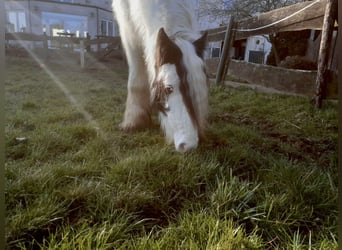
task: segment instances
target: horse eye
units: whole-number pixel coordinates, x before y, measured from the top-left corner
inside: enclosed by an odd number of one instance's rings
[[[173,91],[173,86],[167,85],[169,86],[166,86],[165,90],[167,95],[170,95]]]

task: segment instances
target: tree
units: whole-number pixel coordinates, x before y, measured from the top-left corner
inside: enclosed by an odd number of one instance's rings
[[[199,0],[199,18],[208,17],[212,20],[228,21],[230,15],[233,15],[237,20],[250,17],[256,14],[265,12],[300,2],[304,2],[306,0],[247,0],[243,1],[239,0]]]

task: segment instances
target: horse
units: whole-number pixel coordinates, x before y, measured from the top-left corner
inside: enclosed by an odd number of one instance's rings
[[[120,126],[122,130],[130,132],[151,126],[153,112],[159,113],[160,125],[165,134],[166,140],[170,145],[173,141],[176,150],[181,153],[185,153],[197,148],[198,144],[204,137],[204,132],[207,127],[208,105],[208,95],[209,83],[203,58],[207,40],[207,33],[201,34],[197,28],[194,5],[193,1],[187,0],[114,0],[112,6],[114,14],[119,26],[119,30],[129,69],[127,88],[128,92],[123,120]]]

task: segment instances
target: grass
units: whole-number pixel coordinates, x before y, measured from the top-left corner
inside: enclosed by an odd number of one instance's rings
[[[337,249],[337,105],[327,101],[322,110],[315,110],[307,98],[258,93],[251,90],[212,86],[210,90],[210,112],[207,138],[196,151],[183,155],[176,153],[173,147],[165,144],[157,122],[148,130],[132,134],[125,134],[119,130],[118,125],[122,118],[126,94],[127,69],[118,62],[101,68],[84,70],[74,67],[55,64],[40,65],[28,58],[6,57],[7,73],[5,88],[7,125],[5,129],[6,147],[6,237],[7,249]],[[44,70],[49,68],[50,76]]]

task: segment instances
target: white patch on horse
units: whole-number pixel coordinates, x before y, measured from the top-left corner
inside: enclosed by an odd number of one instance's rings
[[[159,115],[162,128],[165,132],[166,138],[168,143],[172,143],[174,140],[174,144],[177,150],[184,153],[190,149],[196,147],[198,143],[197,128],[193,125],[192,121],[183,101],[182,95],[180,90],[180,86],[181,82],[179,78],[176,70],[176,66],[172,64],[163,64],[159,69],[159,73],[157,79],[164,84],[164,88],[172,88],[172,92],[168,94],[167,100],[165,104],[169,110],[165,114],[161,113]]]

